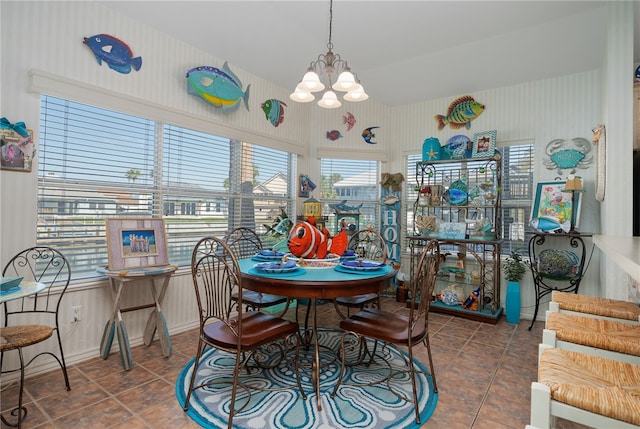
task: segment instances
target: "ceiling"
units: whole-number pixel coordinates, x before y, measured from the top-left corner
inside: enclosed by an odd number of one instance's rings
[[[606,34],[606,1],[369,1],[335,0],[333,6],[333,51],[347,61],[372,99],[392,106],[500,87],[595,69],[602,67]],[[105,6],[153,27],[228,62],[231,68],[240,68],[292,91],[312,61],[327,51],[329,20],[329,2],[317,0],[277,1],[98,1]],[[635,41],[640,40],[640,2],[635,1]],[[635,43],[633,60],[640,63],[640,43]],[[218,66],[222,64],[193,64]]]

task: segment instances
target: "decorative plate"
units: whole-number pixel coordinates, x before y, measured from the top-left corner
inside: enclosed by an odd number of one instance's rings
[[[273,274],[282,273],[286,273],[294,271],[299,268],[294,262],[290,261],[285,263],[265,262],[254,265],[254,268],[259,271]]]
[[[386,263],[368,260],[356,260],[354,261],[344,261],[340,263],[341,267],[348,270],[359,271],[369,271],[378,270],[384,267]]]
[[[472,144],[470,138],[466,136],[462,135],[455,135],[448,140],[442,148],[441,154],[442,152],[444,154],[443,159],[457,159],[470,158],[472,153]]]
[[[544,249],[540,254],[538,258],[538,272],[554,276],[568,276],[577,274],[579,263],[578,255],[568,250],[550,249]]]

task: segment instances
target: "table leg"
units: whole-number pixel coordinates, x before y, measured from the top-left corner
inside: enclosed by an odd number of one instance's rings
[[[107,359],[109,354],[114,336],[117,334],[122,364],[124,369],[129,371],[133,366],[133,362],[126,327],[122,318],[120,307],[120,303],[124,282],[118,279],[116,284],[116,279],[110,278],[111,289],[114,306],[111,318],[106,324],[101,343],[100,351],[103,359]]]
[[[157,331],[163,355],[168,358],[172,353],[172,347],[166,322],[161,307],[161,303],[164,297],[171,276],[164,276],[162,285],[161,285],[159,293],[156,291],[155,278],[149,279],[150,285],[149,283],[155,306],[148,319],[144,334],[144,342],[146,345],[150,345],[153,339],[155,333]]]
[[[318,411],[322,411],[322,408],[320,392],[320,359],[319,342],[317,328],[317,309],[316,307],[317,303],[317,299],[311,299],[311,306],[313,314],[312,325],[312,339],[314,347],[314,359],[312,363],[312,379],[316,395],[317,405]]]

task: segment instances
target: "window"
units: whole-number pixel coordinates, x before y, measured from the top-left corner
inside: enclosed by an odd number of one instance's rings
[[[167,231],[170,263],[189,265],[193,246],[204,235],[223,235],[232,228],[246,226],[263,233],[282,207],[290,214],[294,209],[291,180],[295,175],[295,155],[243,142],[43,95],[41,99],[37,243],[54,246],[67,256],[70,262],[74,279],[93,277],[97,266],[107,264],[104,218],[110,217],[164,217]]]
[[[498,148],[502,155],[502,223],[500,228],[503,240],[501,250],[503,254],[509,254],[513,250],[519,250],[522,254],[526,245],[524,241],[524,233],[530,231],[528,224],[532,205],[534,184],[533,179],[533,166],[534,148],[533,143],[526,143],[518,142],[511,144],[507,143],[501,144]],[[406,159],[406,179],[407,233],[413,233],[413,205],[417,198],[417,190],[413,188],[416,183],[416,162],[422,161],[421,154],[409,154]]]
[[[352,230],[361,229],[368,225],[378,226],[378,212],[380,165],[378,161],[340,159],[321,159],[321,171],[320,198],[323,203],[323,213],[327,218],[327,227],[331,234],[338,232],[338,225],[346,226]],[[357,216],[349,216],[348,213],[355,213]]]

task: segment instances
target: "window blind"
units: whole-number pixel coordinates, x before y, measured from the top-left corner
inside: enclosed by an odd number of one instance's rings
[[[360,215],[357,223],[353,223],[351,228],[361,229],[371,224],[377,229],[379,225],[379,196],[380,162],[368,160],[338,159],[324,158],[320,160],[321,172],[320,197],[323,204],[323,214],[328,215],[328,228],[331,233],[338,232],[337,221],[335,214],[336,209],[346,206],[359,211]]]
[[[49,96],[41,96],[38,211],[38,244],[56,246],[70,261],[74,279],[94,276],[96,267],[107,264],[107,255],[104,220],[108,217],[164,217],[166,226],[170,263],[189,265],[193,246],[204,235],[222,236],[235,227],[246,226],[262,233],[268,245],[271,238],[266,234],[268,226],[283,209],[289,214],[295,211],[291,177],[295,177],[295,155],[249,143],[119,113]]]

